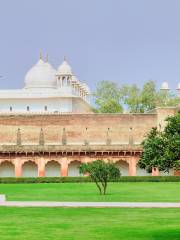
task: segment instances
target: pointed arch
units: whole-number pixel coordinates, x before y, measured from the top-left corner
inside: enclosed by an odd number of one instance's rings
[[[128,176],[129,174],[129,165],[127,161],[123,160],[118,160],[116,163],[117,166],[120,170],[121,176]]]
[[[27,160],[29,161],[25,161],[22,166],[22,177],[38,177],[38,167],[36,163],[37,162],[35,162],[31,160]]]
[[[51,160],[47,162],[45,166],[45,176],[48,177],[60,177],[61,175],[61,166],[58,161],[52,160]]]
[[[0,164],[0,177],[15,177],[15,167],[13,163],[9,161],[5,160],[6,161],[2,161]]]
[[[68,166],[68,176],[75,176],[73,177],[77,176],[80,176],[79,169],[80,164],[81,166],[81,161],[77,160],[73,160],[75,161],[71,161]]]

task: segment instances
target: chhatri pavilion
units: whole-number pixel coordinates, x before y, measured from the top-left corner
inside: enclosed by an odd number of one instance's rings
[[[0,90],[0,112],[3,113],[42,113],[68,113],[72,112],[77,113],[89,112],[90,111],[89,101],[90,91],[88,87],[85,83],[81,83],[76,76],[72,71],[70,66],[64,58],[63,63],[59,66],[57,70],[53,68],[51,64],[48,62],[48,58],[44,63],[41,56],[39,60],[28,72],[25,77],[25,85],[23,89],[11,90]]]

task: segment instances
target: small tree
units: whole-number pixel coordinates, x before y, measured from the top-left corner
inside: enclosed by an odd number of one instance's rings
[[[88,173],[91,178],[95,183],[97,187],[99,190],[100,194],[106,194],[107,185],[108,181],[112,180],[118,180],[120,176],[120,171],[117,166],[113,163],[110,162],[106,163],[102,160],[96,160],[96,161],[89,163],[85,163],[80,165],[80,173],[84,173],[82,174]]]

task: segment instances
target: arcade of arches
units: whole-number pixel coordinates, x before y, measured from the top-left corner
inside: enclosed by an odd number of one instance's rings
[[[79,167],[81,163],[95,160],[97,159],[82,159],[80,160],[63,158],[61,159],[45,159],[41,158],[31,159],[20,159],[16,158],[12,160],[5,159],[0,161],[0,177],[57,177],[64,176],[62,177],[69,176],[80,176],[79,171]],[[143,176],[150,175],[150,174],[141,169],[137,166],[138,158],[134,158],[132,159],[124,159],[126,160],[118,159],[111,159],[111,161],[115,162],[120,170],[122,176],[134,176],[138,175]],[[152,175],[158,175],[155,168]],[[104,161],[108,161],[108,159],[104,159]]]
[[[0,177],[48,177],[71,176],[80,176],[79,171],[79,167],[82,162],[88,162],[93,160],[91,159],[80,159],[82,160],[72,159],[63,158],[59,159],[46,159],[42,158],[30,159],[20,159],[16,158],[12,160],[5,159],[7,160],[1,160],[0,163]],[[137,162],[135,158],[132,162],[132,160],[122,160],[116,159],[111,161],[115,162],[120,169],[121,171],[121,175],[123,176],[132,175],[130,176],[136,175],[136,164]],[[108,161],[108,158],[103,160]],[[92,159],[95,160],[97,159]]]

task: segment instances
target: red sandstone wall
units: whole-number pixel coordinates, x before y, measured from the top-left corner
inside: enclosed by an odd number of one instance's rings
[[[45,139],[46,143],[57,144],[61,143],[62,130],[65,126],[67,134],[67,139],[68,143],[75,143],[73,144],[83,143],[86,138],[92,143],[100,143],[104,144],[106,141],[106,133],[108,128],[110,128],[110,135],[113,143],[128,143],[129,139],[129,130],[131,126],[133,130],[133,137],[135,143],[140,143],[145,135],[149,130],[151,128],[157,125],[157,115],[155,114],[85,114],[70,114],[66,115],[24,115],[0,116],[0,144],[9,144],[16,143],[16,133],[18,128],[21,128],[22,142],[28,144],[37,144],[39,140],[39,136],[40,128],[42,127],[44,131]],[[88,129],[86,134],[86,128]]]
[[[162,131],[166,125],[167,122],[166,121],[167,117],[172,116],[173,116],[177,113],[177,109],[179,108],[173,107],[166,107],[162,108],[158,108],[156,109],[157,117],[157,125],[159,129],[160,127]]]

